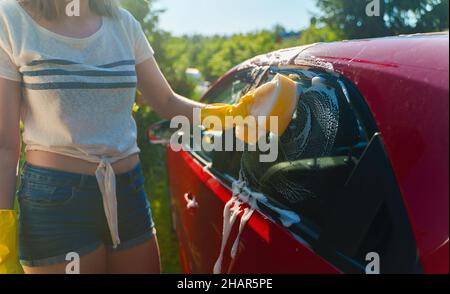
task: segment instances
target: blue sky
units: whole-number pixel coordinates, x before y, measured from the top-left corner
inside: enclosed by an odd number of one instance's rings
[[[305,28],[309,26],[311,16],[311,12],[316,12],[315,4],[315,0],[158,0],[154,7],[167,9],[165,13],[161,15],[160,22],[160,27],[177,35],[198,33],[207,35],[218,34],[228,34],[246,32],[271,28],[277,24],[281,24],[289,30],[297,30]]]

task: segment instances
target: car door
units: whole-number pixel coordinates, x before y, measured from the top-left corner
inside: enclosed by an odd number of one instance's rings
[[[213,152],[193,151],[189,145],[183,151],[175,152],[168,146],[167,151],[167,164],[169,185],[173,215],[173,221],[179,242],[180,256],[183,271],[187,273],[211,273],[218,254],[222,227],[222,210],[228,196],[225,188],[220,188],[222,193],[211,189],[211,185],[217,188],[218,184],[210,169],[212,162]],[[259,68],[250,68],[232,72],[215,84],[205,95],[203,100],[208,103],[231,103],[240,97],[251,88],[255,79],[263,69]]]
[[[232,198],[232,184],[238,179],[241,166],[242,152],[173,152],[169,151],[168,158],[169,178],[175,216],[176,229],[180,244],[180,254],[184,272],[193,273],[211,273],[219,255],[222,238],[223,214],[224,205]],[[271,218],[271,211],[256,210],[244,230],[240,241],[236,258],[232,259],[229,253],[233,242],[236,238],[238,231],[238,225],[234,226],[227,243],[221,269],[221,273],[337,273],[337,269],[315,254],[313,250],[297,236]],[[228,88],[219,83],[205,98],[207,103],[220,102],[225,102],[223,97],[230,97],[230,86],[235,89],[239,81],[228,81]],[[267,72],[268,68],[258,69],[258,75],[253,72],[256,82],[250,88],[254,87],[261,83],[261,79]],[[234,98],[241,97],[234,94]]]
[[[338,111],[333,148],[322,154],[309,153],[294,160],[278,161],[268,166],[250,165],[249,171],[258,174],[260,169],[267,169],[268,179],[265,184],[249,184],[248,188],[256,192],[263,192],[267,197],[267,203],[260,203],[242,233],[235,258],[230,257],[231,247],[238,233],[238,224],[234,226],[227,243],[221,269],[221,273],[336,273],[345,272],[364,273],[368,254],[377,254],[382,260],[382,272],[417,272],[414,243],[391,168],[382,146],[382,140],[364,107],[364,102],[349,82],[316,70],[282,69],[272,68],[261,72],[257,84],[269,80],[277,73],[288,75],[297,80],[302,91],[307,90],[309,97],[331,93],[330,97],[323,96],[319,99],[335,99]],[[219,254],[222,236],[223,208],[232,196],[232,188],[243,169],[242,164],[245,154],[234,152],[189,152],[171,153],[168,157],[169,167],[178,167],[170,172],[172,195],[177,218],[176,222],[183,268],[186,272],[201,273],[210,273]],[[276,189],[277,183],[282,183],[287,179],[292,180],[284,186],[300,185],[316,196],[313,200],[296,203],[285,201],[290,195]],[[280,217],[280,209],[295,212],[301,221],[286,227]],[[281,153],[289,153],[287,146],[292,144],[289,137],[286,143],[280,142]],[[290,126],[292,132],[296,131],[298,120],[294,119]],[[318,119],[314,111],[328,107],[324,104],[310,111]],[[322,94],[312,89],[316,87],[327,89]],[[323,121],[332,121],[331,117],[322,117]],[[219,86],[216,93],[222,93]],[[314,151],[321,146],[313,146]],[[304,94],[301,99],[308,100]],[[182,180],[176,175],[183,175]]]
[[[281,159],[267,166],[258,163],[245,165],[250,169],[248,177],[258,177],[262,169],[267,169],[261,180],[249,181],[249,189],[266,194],[270,208],[264,201],[250,220],[243,233],[236,257],[225,266],[225,273],[367,273],[416,273],[420,271],[414,240],[405,209],[389,160],[384,151],[382,137],[373,123],[362,98],[350,82],[341,77],[332,76],[322,71],[298,69],[272,68],[261,81],[268,81],[276,74],[283,74],[297,80],[302,92],[296,114],[287,131],[280,140],[279,146]],[[312,121],[322,121],[321,125],[310,123],[307,128],[311,131],[310,146],[302,146],[303,153],[292,147],[299,142],[304,142],[306,119],[301,118],[310,112]],[[318,151],[321,147],[317,140],[325,129],[334,130],[332,149]],[[298,214],[300,221],[287,227],[283,225],[278,209],[289,210]],[[300,187],[304,199],[295,203],[292,199]],[[338,114],[333,118],[325,108],[329,108]],[[244,153],[242,162],[252,162],[245,156],[252,156]],[[324,103],[325,99],[332,101],[334,106]],[[294,134],[301,135],[298,142]],[[334,118],[336,129],[331,127]],[[285,154],[297,154],[290,157]],[[231,182],[237,179],[229,177]],[[319,132],[313,133],[315,127]],[[304,110],[309,107],[309,112]]]
[[[231,248],[238,235],[239,221],[234,226],[226,245],[224,257],[222,264],[222,273],[240,274],[245,273],[257,273],[261,274],[274,273],[296,273],[300,274],[323,273],[327,274],[334,273],[339,273],[339,269],[320,255],[316,253],[309,243],[297,232],[308,229],[304,223],[289,227],[284,226],[278,217],[279,213],[278,208],[285,209],[290,208],[274,202],[274,206],[269,206],[259,203],[258,207],[243,230],[235,258],[230,257]],[[211,191],[223,201],[218,205],[216,215],[222,216],[223,205],[232,197],[232,185],[239,180],[243,169],[242,165],[243,157],[247,153],[232,151],[234,152],[214,152],[211,171],[213,175],[207,183]],[[259,80],[259,84],[269,81],[277,73],[268,69]],[[262,192],[250,184],[248,188],[256,192]],[[215,255],[217,259],[219,247],[216,247]],[[295,72],[284,72],[285,75],[295,74]],[[317,237],[313,231],[312,238]],[[259,165],[253,168],[260,169]]]

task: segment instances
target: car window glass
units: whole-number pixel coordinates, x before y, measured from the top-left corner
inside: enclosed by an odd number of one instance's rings
[[[207,93],[203,99],[204,102],[209,104],[216,103],[228,103],[232,104],[239,100],[239,98],[243,96],[253,81],[252,73],[252,69],[247,69],[242,71],[235,73],[227,77],[216,85]]]

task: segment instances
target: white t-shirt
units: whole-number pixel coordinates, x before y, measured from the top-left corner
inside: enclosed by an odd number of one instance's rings
[[[24,125],[24,142],[28,149],[53,148],[56,152],[60,149],[82,154],[116,157],[131,150],[138,151],[136,141],[136,125],[132,115],[132,109],[135,98],[137,77],[134,67],[154,54],[139,24],[128,11],[121,9],[117,19],[104,17],[102,27],[91,36],[83,39],[66,37],[52,32],[37,24],[15,0],[1,0],[0,5],[0,77],[11,80],[22,82],[23,87],[22,118]]]
[[[114,175],[111,163],[138,152],[136,124],[132,116],[132,110],[135,97],[137,80],[135,66],[153,56],[153,51],[139,23],[128,11],[121,9],[117,18],[103,17],[101,29],[87,38],[71,38],[54,33],[41,26],[14,0],[0,0],[0,78],[21,82],[23,91],[22,109],[21,113],[24,126],[24,141],[27,150],[38,150],[47,151],[100,163],[97,173],[100,188],[110,209],[105,208],[111,230],[116,231],[114,211],[115,203]],[[119,237],[112,231],[113,239]]]

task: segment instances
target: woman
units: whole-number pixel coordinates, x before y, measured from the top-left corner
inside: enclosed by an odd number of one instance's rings
[[[132,116],[132,108],[136,86],[142,94],[142,100],[166,118],[181,115],[192,118],[193,108],[202,108],[202,105],[174,93],[159,69],[150,46],[138,22],[125,10],[119,8],[113,0],[80,0],[80,16],[67,16],[65,6],[71,2],[56,0],[0,0],[0,210],[12,210],[15,191],[16,171],[20,147],[20,118],[24,123],[24,142],[26,146],[26,161],[19,191],[20,217],[19,243],[21,263],[26,273],[66,273],[68,253],[75,252],[80,256],[81,273],[159,273],[160,267],[158,246],[150,208],[143,187],[143,179],[136,141],[136,126]]]

